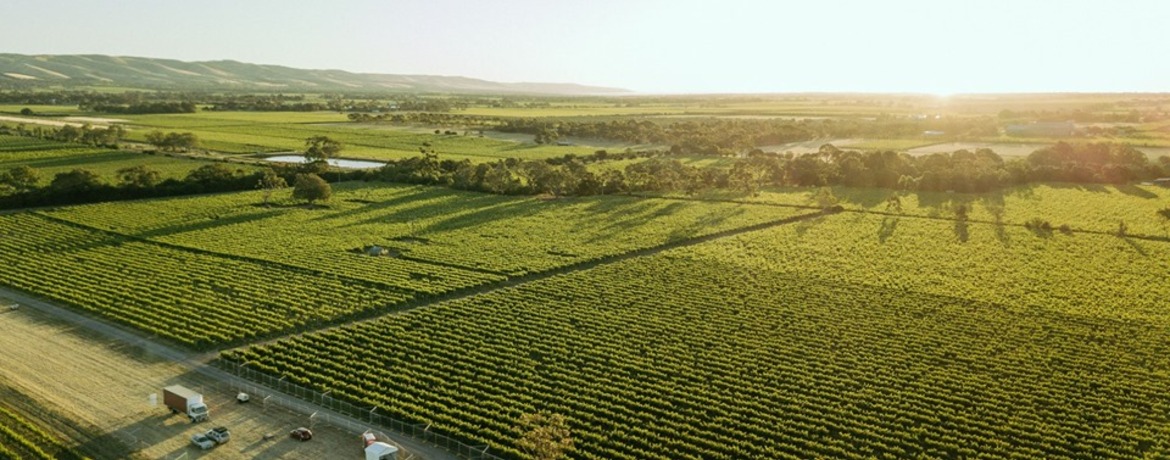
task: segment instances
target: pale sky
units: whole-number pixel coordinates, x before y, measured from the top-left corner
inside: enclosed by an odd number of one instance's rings
[[[1170,0],[1097,1],[983,0],[774,0],[335,0],[331,1],[213,0],[184,1],[4,0],[0,5],[0,52],[31,54],[102,54],[196,60],[232,59],[245,62],[378,73],[456,75],[499,81],[569,82],[625,88],[641,92],[899,92],[930,93],[1092,91],[1170,92]]]

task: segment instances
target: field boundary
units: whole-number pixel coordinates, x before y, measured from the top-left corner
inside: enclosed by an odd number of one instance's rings
[[[173,362],[189,370],[212,379],[228,388],[260,390],[255,393],[272,395],[283,408],[304,414],[317,414],[319,419],[343,430],[362,428],[357,434],[376,427],[356,419],[272,388],[260,389],[258,384],[207,363],[215,358],[213,353],[196,354],[192,351],[179,348],[159,340],[142,332],[103,318],[97,318],[81,314],[69,308],[12,289],[5,286],[0,286],[0,295],[18,303],[22,306],[38,310],[56,319],[90,331],[99,335],[116,340],[147,353]],[[427,459],[451,460],[458,458],[438,445],[427,444],[422,440],[410,438],[408,433],[398,433],[388,429],[384,431],[400,434],[393,441],[411,452],[419,453]]]
[[[457,300],[569,273],[591,269],[598,266],[651,255],[673,249],[707,242],[718,239],[840,213],[840,209],[819,210],[817,212],[798,215],[694,237],[681,239],[646,248],[638,249],[619,254],[599,257],[541,271],[508,278],[498,282],[475,286],[471,286],[436,295],[420,296],[394,306],[392,312],[398,313],[449,301]],[[276,340],[345,327],[352,324],[373,320],[392,311],[362,311],[341,322],[324,323],[321,327],[293,332],[222,349],[223,351],[275,342]]]

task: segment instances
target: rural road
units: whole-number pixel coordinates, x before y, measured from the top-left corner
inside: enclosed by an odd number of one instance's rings
[[[208,362],[216,357],[216,353],[195,354],[164,344],[153,338],[92,317],[86,316],[20,292],[0,287],[0,296],[16,302],[23,308],[33,308],[58,319],[107,337],[133,345],[150,354],[170,360],[189,370],[230,385],[257,387],[261,385],[234,375],[209,365]],[[315,413],[347,421],[354,426],[366,426],[364,422],[269,388],[272,394],[282,396],[288,409],[305,414]],[[405,436],[395,436],[392,440],[410,453],[427,460],[457,460],[456,456],[442,449]]]

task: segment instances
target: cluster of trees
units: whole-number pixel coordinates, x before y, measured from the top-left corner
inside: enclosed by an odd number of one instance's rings
[[[154,101],[150,102],[146,102],[127,104],[95,104],[89,107],[89,110],[100,112],[122,114],[163,114],[186,113],[195,113],[198,108],[194,102],[188,101]]]
[[[588,157],[568,156],[550,160],[527,160],[511,159],[475,164],[469,161],[441,160],[433,153],[389,163],[368,178],[388,181],[450,186],[456,188],[502,194],[525,194],[586,195],[631,192],[682,192],[690,194],[709,189],[729,189],[752,193],[769,186],[818,186],[841,185],[905,190],[983,192],[1009,186],[1041,181],[1120,183],[1170,174],[1170,157],[1155,163],[1126,145],[1098,144],[1073,145],[1059,144],[1051,149],[1040,149],[1027,158],[1008,161],[988,149],[916,156],[888,151],[858,152],[825,145],[818,152],[799,155],[763,153],[757,150],[724,166],[694,167],[669,156],[658,156],[617,169],[596,172],[587,167],[587,163],[610,157],[602,151]]]
[[[261,189],[266,191],[265,204],[273,192],[287,188],[289,183],[294,184],[292,197],[312,203],[330,199],[331,187],[324,179],[300,165],[277,165],[257,172],[249,172],[220,163],[211,163],[193,170],[183,179],[163,179],[159,172],[143,165],[119,169],[111,182],[90,170],[80,168],[54,175],[48,185],[40,186],[43,174],[29,166],[19,166],[0,173],[0,208],[11,208],[82,203],[128,199]],[[338,180],[349,180],[360,178],[360,174],[342,174]]]
[[[172,132],[164,133],[159,130],[153,130],[145,135],[145,138],[148,143],[164,151],[187,151],[199,147],[199,140],[197,136],[190,132]]]
[[[436,126],[458,126],[464,129],[491,129],[504,132],[531,134],[537,143],[549,143],[563,137],[573,137],[612,140],[638,144],[667,144],[674,153],[727,156],[734,156],[759,146],[832,138],[869,137],[917,137],[927,130],[943,132],[950,136],[994,136],[998,134],[998,123],[991,117],[950,118],[922,120],[910,118],[882,117],[873,120],[857,119],[713,119],[679,121],[667,123],[642,119],[616,119],[600,121],[584,121],[491,117],[441,113],[349,113],[350,121],[362,123],[425,124]]]
[[[7,125],[0,125],[0,135],[12,135],[74,143],[115,148],[117,144],[125,135],[125,129],[118,125],[112,125],[108,127],[97,127],[87,124],[80,126],[67,125],[59,127],[36,125],[29,127],[23,124],[17,124],[14,128]]]

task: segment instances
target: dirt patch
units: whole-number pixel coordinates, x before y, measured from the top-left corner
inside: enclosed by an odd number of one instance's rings
[[[21,308],[0,316],[0,377],[13,391],[26,396],[31,405],[52,408],[59,416],[98,433],[89,443],[112,439],[147,458],[174,458],[186,454],[188,458],[264,459],[337,458],[345,452],[353,452],[352,458],[359,458],[358,441],[355,436],[321,424],[313,426],[315,439],[303,443],[288,439],[288,432],[295,428],[314,424],[308,418],[260,401],[238,405],[229,387],[203,375],[189,372],[181,365],[145,352],[137,346],[102,337],[57,320],[32,308]],[[160,393],[163,385],[182,384],[203,393],[211,411],[211,423],[190,424],[183,416],[172,416],[162,405],[150,405],[150,395]],[[233,440],[206,452],[190,445],[189,436],[222,424],[233,430]],[[82,444],[81,449],[88,450],[94,447]],[[0,304],[11,303],[0,298]]]

